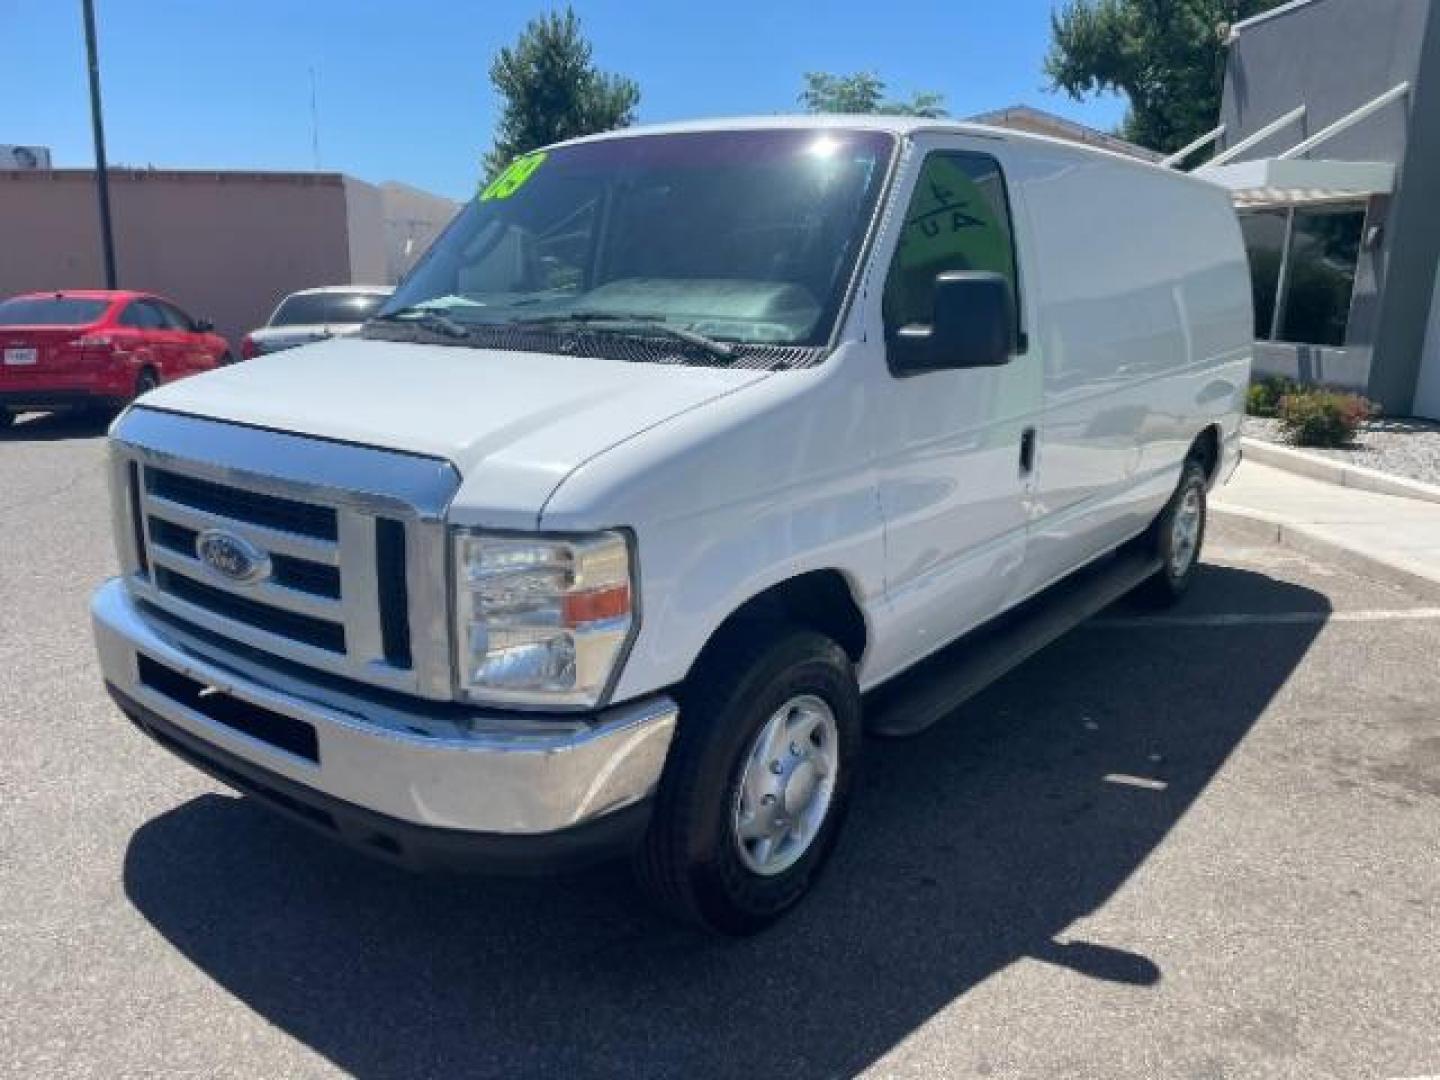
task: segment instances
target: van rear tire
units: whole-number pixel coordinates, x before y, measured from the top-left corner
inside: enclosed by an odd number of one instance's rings
[[[808,892],[831,854],[850,800],[861,740],[861,699],[850,658],[836,642],[816,632],[761,624],[727,631],[680,692],[680,719],[635,869],[641,887],[665,914],[718,933],[737,936],[754,933],[773,923]]]
[[[1135,598],[1147,607],[1164,608],[1175,605],[1190,588],[1198,568],[1206,529],[1208,509],[1207,498],[1208,476],[1201,462],[1192,458],[1186,462],[1177,490],[1145,536],[1146,546],[1163,561],[1160,570],[1136,590]]]

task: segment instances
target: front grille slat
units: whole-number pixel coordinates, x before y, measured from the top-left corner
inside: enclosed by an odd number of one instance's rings
[[[404,523],[393,519],[381,518],[376,520],[376,569],[383,650],[386,661],[397,667],[408,668],[412,665],[409,619],[409,603]]]
[[[315,596],[338,600],[341,596],[341,579],[338,567],[284,555],[272,554],[272,581],[279,585]],[[198,531],[151,514],[148,521],[152,544],[189,557],[194,557]]]
[[[231,519],[333,542],[339,537],[336,509],[222,484],[164,469],[150,467],[145,469],[147,489],[151,494],[183,505]]]
[[[346,653],[345,632],[342,624],[300,613],[246,598],[200,582],[164,566],[156,566],[155,581],[161,591],[191,605],[205,609],[225,618],[317,648],[340,654]]]

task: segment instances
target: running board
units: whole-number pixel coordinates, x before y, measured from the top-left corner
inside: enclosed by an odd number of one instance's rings
[[[884,737],[900,738],[918,734],[959,708],[962,704],[1071,629],[1129,593],[1161,569],[1162,560],[1150,554],[1124,549],[1079,571],[987,625],[969,633],[866,696],[864,704],[866,732]]]

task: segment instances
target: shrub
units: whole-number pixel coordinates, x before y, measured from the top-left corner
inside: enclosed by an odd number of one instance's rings
[[[1297,384],[1287,378],[1275,376],[1268,376],[1252,382],[1247,391],[1246,411],[1250,415],[1258,417],[1272,418],[1276,416],[1280,399],[1298,389]]]
[[[1292,390],[1280,397],[1275,410],[1282,430],[1290,441],[1299,446],[1322,447],[1342,447],[1350,445],[1361,424],[1376,414],[1376,409],[1368,400],[1356,394],[1319,388]]]

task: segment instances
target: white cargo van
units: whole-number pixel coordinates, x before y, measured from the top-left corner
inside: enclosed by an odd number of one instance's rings
[[[1089,612],[1133,589],[1163,603],[1186,590],[1203,542],[1207,490],[1234,468],[1253,326],[1247,264],[1227,194],[1196,179],[1087,148],[982,127],[918,120],[838,117],[725,121],[630,130],[561,144],[518,160],[461,213],[360,337],[314,345],[160,388],[112,428],[115,529],[123,572],[93,600],[103,677],[126,715],[170,751],[298,820],[377,855],[413,865],[460,862],[526,871],[630,852],[647,889],[668,909],[721,932],[744,933],[767,924],[804,895],[833,848],[863,755],[862,732],[917,732]]]

